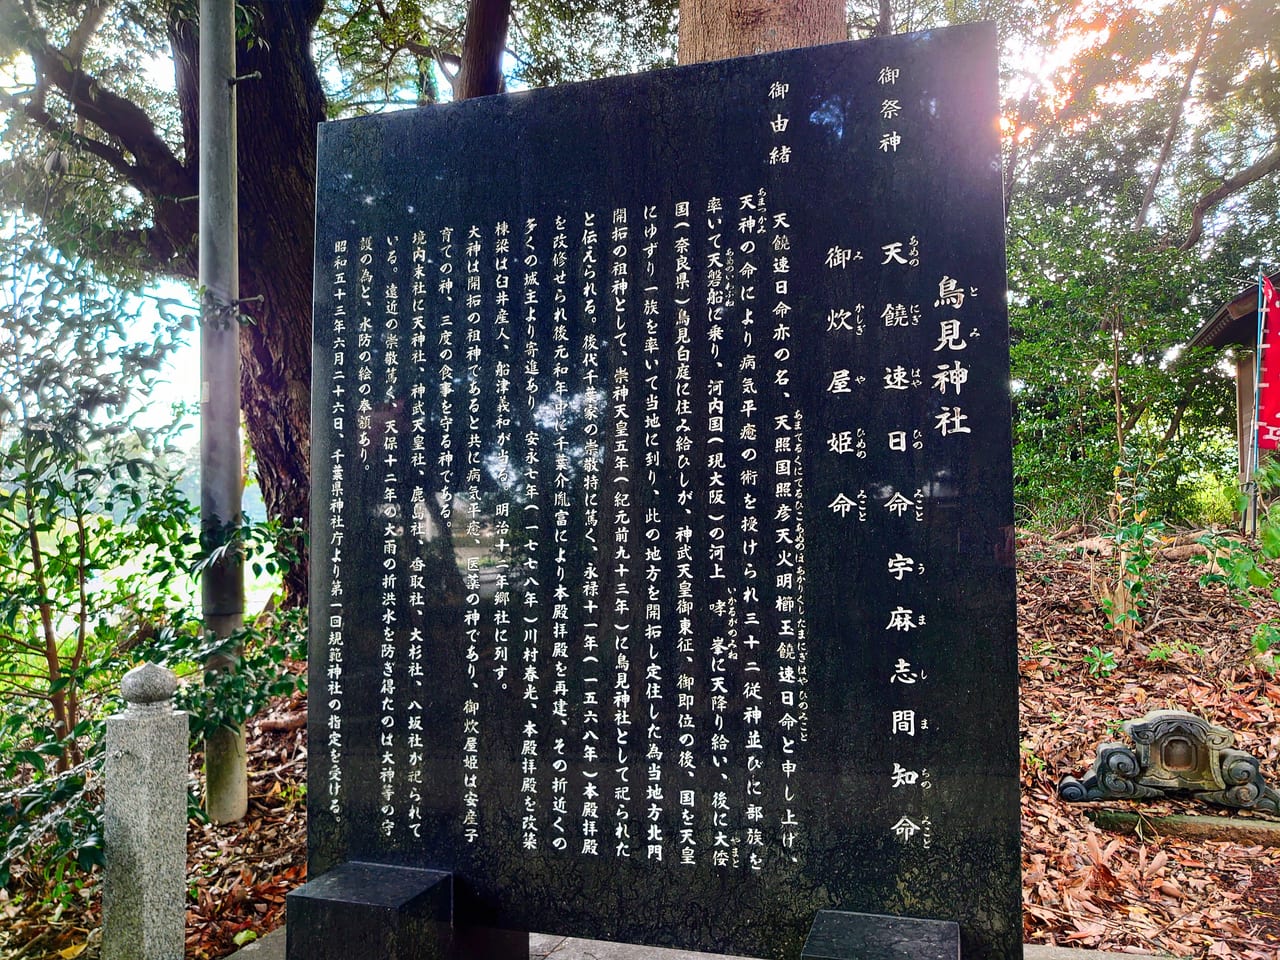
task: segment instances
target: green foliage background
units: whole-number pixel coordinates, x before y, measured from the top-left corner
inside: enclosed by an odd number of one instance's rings
[[[105,282],[90,257],[62,253],[50,243],[42,221],[11,211],[0,222],[0,575],[0,882],[66,901],[103,857],[98,805],[105,718],[122,707],[117,691],[124,671],[142,660],[163,661],[188,678],[176,706],[191,712],[193,745],[217,724],[240,724],[272,696],[295,690],[301,680],[283,667],[286,656],[305,657],[300,612],[288,613],[237,634],[222,646],[242,646],[235,670],[204,676],[202,665],[214,648],[204,635],[195,601],[195,580],[201,571],[197,511],[179,489],[180,425],[154,429],[141,426],[142,402],[181,334],[182,321],[159,314],[148,339],[140,339],[143,298],[120,283]],[[247,523],[236,544],[257,574],[277,577],[285,559],[271,553],[278,523]]]

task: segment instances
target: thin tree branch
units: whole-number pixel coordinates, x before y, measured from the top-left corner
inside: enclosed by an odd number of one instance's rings
[[[13,682],[11,685],[13,690],[21,695],[48,703],[52,702],[52,697],[47,691],[28,686],[19,682]],[[47,678],[39,677],[37,679],[47,682]],[[8,675],[4,679],[9,680]]]
[[[89,608],[87,596],[88,538],[85,515],[82,509],[77,509],[75,520],[75,532],[77,548],[76,578],[78,611],[76,633],[76,646],[70,667],[71,673],[77,673],[84,659],[87,643],[87,624],[89,613]],[[71,717],[73,729],[76,718],[74,708]]]
[[[891,35],[893,31],[893,9],[891,0],[879,0],[878,11],[874,35],[878,37],[886,37]]]
[[[1116,306],[1111,330],[1113,351],[1112,380],[1117,446],[1117,461],[1122,462],[1124,458],[1125,439],[1127,434],[1123,417],[1123,410],[1120,371],[1120,346],[1123,322],[1118,308]]]
[[[45,651],[43,646],[30,643],[13,635],[4,635],[5,642],[21,648],[36,654],[43,655]]]
[[[187,259],[180,255],[188,252],[174,246],[165,232],[154,227],[149,228],[108,231],[99,235],[103,248],[119,252],[133,250],[145,251],[152,261],[150,265],[160,274],[183,280],[196,280],[196,269],[194,263],[188,264]],[[174,204],[185,202],[195,203],[198,198],[194,195],[187,198],[177,198]]]
[[[1136,427],[1138,422],[1146,411],[1147,407],[1147,402],[1139,402],[1130,412],[1123,425],[1122,434],[1125,437],[1129,436]]]
[[[1162,438],[1162,444],[1167,446],[1176,436],[1186,413],[1191,405],[1191,396],[1188,392],[1179,400],[1170,423]]]
[[[461,57],[446,50],[438,45],[426,44],[408,38],[404,43],[404,50],[418,57],[429,57],[436,63],[452,86],[456,86],[456,78],[461,67],[462,63]],[[451,73],[449,67],[453,68]]]
[[[399,47],[393,49],[387,44],[382,44],[394,55],[400,48],[418,58],[429,58],[434,61],[456,94],[457,84],[462,65],[462,58],[437,44],[424,43],[411,37],[401,39]],[[442,25],[423,18],[420,22],[423,27],[447,36],[453,33]],[[377,11],[384,21],[390,22],[391,14],[381,0],[375,0],[374,5]]]
[[[32,581],[40,599],[38,607],[48,679],[51,686],[57,683],[61,676],[61,661],[53,618],[52,605],[48,602],[49,588],[39,531],[34,519],[38,514],[34,491],[28,481],[23,490],[24,502],[29,520],[26,531],[32,562]],[[65,690],[57,690],[50,693],[48,699],[54,719],[54,728],[60,738],[70,734],[72,727],[67,721]],[[57,757],[57,770],[64,771],[72,761],[65,748]],[[33,466],[29,461],[26,465],[28,476],[33,472]]]
[[[381,96],[359,100],[343,100],[344,109],[354,111],[369,107],[381,107],[394,106],[413,107],[422,104],[418,99],[410,99],[402,97],[389,98]]]
[[[1205,215],[1224,200],[1253,183],[1280,169],[1280,145],[1277,145],[1271,152],[1232,177],[1225,179],[1221,185],[1202,196],[1193,210],[1191,230],[1187,238],[1177,249],[1184,252],[1194,247],[1203,236],[1203,227]]]
[[[95,125],[117,141],[137,162],[119,168],[137,189],[152,197],[180,195],[180,185],[191,181],[189,173],[160,135],[148,114],[134,102],[106,88],[93,76],[78,67],[73,59],[48,41],[43,32],[24,16],[25,27],[17,38],[32,59],[37,69],[70,103],[78,116]],[[7,7],[10,20],[15,19],[14,0],[0,0],[0,8]]]
[[[0,103],[8,109],[21,112],[30,120],[51,134],[100,158],[132,183],[138,175],[138,168],[127,160],[120,152],[109,145],[79,133],[54,118],[34,101],[24,104],[17,98],[0,92]]]
[[[1210,0],[1206,17],[1191,61],[1186,72],[1160,151],[1133,226],[1134,231],[1141,230],[1145,225],[1147,214],[1154,198],[1155,191],[1171,151],[1196,72],[1207,48],[1218,6],[1217,0]]]
[[[22,672],[8,672],[0,671],[0,677],[7,681],[12,680],[16,678],[39,681],[43,682],[47,684],[48,678],[42,674],[37,674]]]
[[[83,18],[70,37],[64,51],[66,57],[78,67],[81,63],[88,43],[101,24],[110,5],[108,0],[89,0]]]

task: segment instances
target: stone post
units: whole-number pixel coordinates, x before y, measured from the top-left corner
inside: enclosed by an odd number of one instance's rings
[[[107,719],[104,783],[104,848],[105,858],[102,960],[182,960],[184,953],[188,739],[188,715],[172,710],[171,699],[178,686],[172,671],[152,663],[145,663],[124,675],[121,689],[127,704],[125,712]]]

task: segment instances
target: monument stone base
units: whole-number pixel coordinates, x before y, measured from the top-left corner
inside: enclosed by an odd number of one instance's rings
[[[453,875],[449,872],[361,862],[347,862],[288,894],[287,960],[350,960],[361,957],[376,957],[380,960],[528,960],[528,933],[454,925]]]
[[[960,927],[953,922],[826,910],[817,912],[801,955],[802,960],[960,960]]]

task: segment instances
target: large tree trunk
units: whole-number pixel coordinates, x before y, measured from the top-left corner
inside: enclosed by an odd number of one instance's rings
[[[322,0],[284,3],[261,0],[243,4],[252,24],[252,44],[241,43],[237,53],[238,91],[240,270],[243,323],[240,340],[242,366],[241,401],[249,440],[256,459],[258,480],[270,517],[305,522],[308,516],[309,487],[312,277],[316,128],[325,118],[325,100],[310,50],[311,33],[323,6]],[[198,38],[192,28],[179,26],[173,36],[178,88],[190,156],[194,156]],[[288,604],[306,602],[307,568],[302,543],[289,543],[303,558],[285,578]],[[191,228],[184,211],[182,221],[170,224],[177,233]]]
[[[844,0],[681,0],[679,8],[678,60],[684,64],[841,41],[847,39]]]
[[[509,25],[511,10],[511,0],[469,0],[459,77],[454,92],[456,99],[461,100],[500,93],[503,87],[502,61]]]
[[[239,73],[261,72],[263,79],[239,84],[240,244],[241,294],[252,322],[241,331],[242,405],[264,500],[271,517],[307,523],[310,497],[311,336],[316,147],[316,128],[325,118],[325,100],[310,52],[311,31],[324,3],[261,2],[263,43],[238,53]],[[301,562],[291,570],[285,589],[289,602],[306,602],[307,566]],[[275,107],[283,95],[294,107],[283,114]]]

